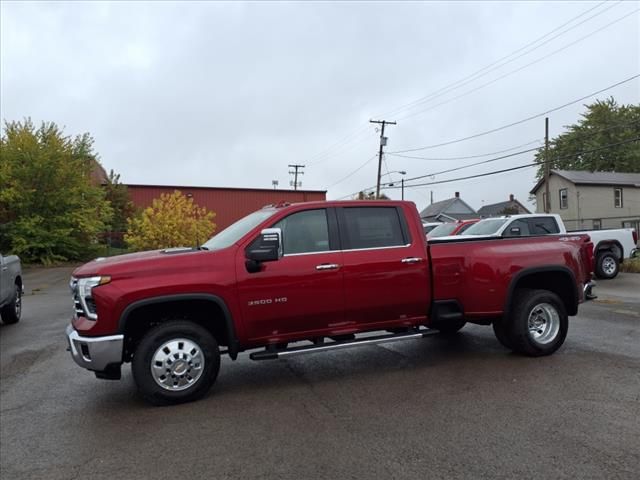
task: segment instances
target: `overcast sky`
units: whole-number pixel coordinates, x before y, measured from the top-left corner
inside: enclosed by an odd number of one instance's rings
[[[395,120],[399,124],[387,127],[389,152],[443,143],[479,133],[549,110],[640,73],[640,3],[631,1],[583,2],[334,2],[320,3],[258,2],[6,2],[0,2],[1,118],[7,120],[55,121],[69,134],[90,132],[105,169],[121,173],[124,183],[271,188],[272,180],[289,189],[288,163],[305,164],[302,189],[328,189],[328,198],[338,198],[376,184],[378,136],[369,118]],[[424,209],[432,192],[437,202],[458,192],[473,208],[507,199],[510,192],[525,201],[534,182],[535,168],[478,179],[407,189],[406,197]],[[446,146],[407,153],[430,158],[466,157],[501,151],[544,138],[544,118],[539,118],[508,129]],[[408,178],[428,174],[489,158],[438,161],[387,156],[383,171],[406,170]],[[438,181],[532,162],[533,153],[426,179]],[[588,100],[549,114],[552,137],[566,125],[577,121]],[[640,80],[636,79],[593,98],[612,96],[622,103],[640,103]],[[518,52],[455,88],[441,90],[514,52]],[[399,190],[389,190],[391,198],[400,198]],[[522,48],[567,23],[524,50]],[[399,174],[383,177],[397,182]]]

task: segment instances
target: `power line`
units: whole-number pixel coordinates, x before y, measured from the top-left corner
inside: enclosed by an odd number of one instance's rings
[[[428,157],[412,156],[387,152],[386,155],[391,155],[397,157],[412,159],[429,160],[429,161],[460,160],[479,158],[487,156],[496,155],[518,149],[535,143],[539,143],[544,139],[538,139],[516,146],[506,149],[494,152],[487,153],[467,156],[455,157]]]
[[[512,171],[535,166],[539,166],[547,163],[552,163],[560,160],[569,159],[582,155],[595,152],[622,145],[635,142],[640,141],[640,136],[632,139],[612,144],[607,145],[593,149],[574,153],[563,157],[557,157],[553,159],[521,165],[505,169],[457,178],[417,184],[409,185],[405,184],[405,188],[413,187],[426,186],[447,183],[464,180],[483,177]],[[392,186],[385,186],[385,188],[390,188],[394,189],[400,187]]]
[[[595,17],[604,13],[621,2],[614,3],[605,9],[572,26],[564,31],[529,50],[505,62],[504,61],[541,41],[545,38],[563,28],[583,16],[598,8],[608,2],[605,0],[594,7],[590,8],[582,13],[520,48],[465,77],[457,81],[438,89],[430,94],[408,103],[384,115],[395,115],[404,110],[410,109],[420,104],[425,103],[470,83],[534,51],[555,39],[574,29]]]
[[[349,178],[359,171],[372,161],[373,159],[377,157],[377,154],[374,154],[373,156],[368,159],[361,165],[353,171],[341,179],[327,187],[327,189],[331,188],[340,183],[341,183]]]
[[[416,112],[400,117],[399,120],[403,120],[426,112],[434,109],[440,106],[451,102],[471,94],[496,82],[513,74],[523,70],[544,60],[582,41],[614,24],[619,22],[635,13],[637,13],[640,9],[636,9],[609,23],[570,43],[554,51],[516,69],[506,73],[488,82],[461,94]]]
[[[446,173],[484,164],[489,163],[538,150],[539,148],[530,149],[521,151],[515,153],[465,165],[446,170],[423,175],[406,179],[406,181],[418,180],[423,178],[432,177]],[[552,159],[551,162],[567,158],[572,158],[573,156],[591,152],[635,141],[633,138],[632,140],[626,141],[620,143],[607,145],[603,147],[599,147],[594,150],[579,152],[570,156]],[[586,131],[583,136],[593,136],[610,130],[614,127],[610,127],[587,133]],[[638,121],[625,124],[618,124],[614,126],[616,128],[638,124],[640,121]],[[388,188],[392,182],[381,184],[381,187]],[[537,165],[544,165],[546,161],[543,161],[534,163]],[[373,187],[369,187],[362,190],[365,191],[372,189]]]
[[[626,79],[572,101],[546,111],[496,128],[458,139],[416,148],[401,150],[389,153],[398,154],[424,150],[453,144],[472,139],[500,131],[532,120],[538,118],[580,102],[594,96],[609,90],[638,78],[640,73]]]
[[[440,97],[440,93],[444,94],[443,90],[448,90],[457,85],[457,88],[468,83],[459,84],[471,78],[475,77],[479,74],[514,55],[528,48],[594,10],[605,4],[609,0],[606,0],[590,8],[531,42],[503,57],[493,62],[465,77],[441,88],[424,97],[396,108],[391,112],[399,112],[415,104],[421,103],[435,95]],[[320,152],[310,158],[307,162],[310,166],[326,161],[329,158],[331,151],[339,148],[366,132],[366,128],[363,127],[344,137]],[[552,38],[535,48],[536,49],[563,34],[593,18],[605,12],[617,4],[615,2],[613,5],[603,10],[575,25],[558,35]],[[503,64],[495,68],[500,68],[510,61]],[[484,76],[487,72],[479,77]],[[530,50],[527,54],[534,50]]]

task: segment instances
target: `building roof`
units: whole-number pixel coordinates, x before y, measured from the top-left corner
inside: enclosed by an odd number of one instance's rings
[[[459,219],[468,219],[477,217],[475,210],[471,207],[458,196],[433,203],[429,205],[419,213],[421,218],[435,218],[439,216],[445,216],[453,221]]]
[[[482,217],[486,217],[499,215],[503,214],[504,210],[511,207],[515,207],[520,211],[517,213],[531,213],[525,206],[521,204],[518,200],[514,199],[515,200],[510,200],[493,204],[486,205],[482,207],[478,210],[478,215]]]
[[[250,187],[224,187],[202,186],[187,186],[148,184],[125,184],[129,187],[155,189],[174,189],[182,191],[196,189],[227,191],[246,191],[269,192],[292,194],[295,192],[302,193],[326,193],[328,190],[306,190],[300,189],[296,190],[290,189],[256,188]]]
[[[556,170],[552,169],[549,173],[557,175],[577,185],[613,185],[628,186],[640,188],[640,173],[597,172],[568,170]],[[535,194],[538,189],[544,184],[544,178],[541,178],[533,188],[530,193]]]

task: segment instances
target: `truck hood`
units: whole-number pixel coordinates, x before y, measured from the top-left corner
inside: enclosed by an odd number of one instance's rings
[[[209,252],[192,248],[171,248],[169,249],[146,251],[109,257],[99,257],[75,269],[72,274],[75,277],[81,277],[101,275],[112,275],[132,273],[150,268],[167,267],[189,264],[193,261],[198,262],[193,258],[206,254],[216,254],[213,252]]]

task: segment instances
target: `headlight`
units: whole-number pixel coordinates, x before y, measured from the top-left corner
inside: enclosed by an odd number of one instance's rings
[[[105,284],[110,282],[111,278],[108,276],[96,276],[94,277],[82,278],[78,279],[78,288],[79,294],[81,298],[91,297],[91,291],[94,287]]]
[[[94,302],[92,296],[92,289],[98,286],[106,284],[111,281],[111,277],[107,276],[95,276],[93,277],[89,277],[76,279],[72,277],[70,284],[72,291],[75,287],[77,294],[73,295],[77,298],[76,303],[79,301],[81,309],[89,319],[96,320],[97,318],[97,314]]]

